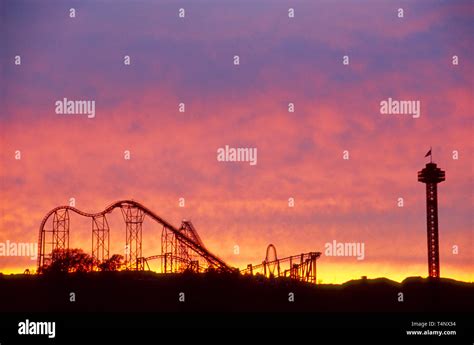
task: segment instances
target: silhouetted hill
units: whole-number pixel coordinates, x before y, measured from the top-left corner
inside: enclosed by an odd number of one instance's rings
[[[180,311],[270,311],[353,312],[368,311],[411,312],[415,311],[424,312],[466,312],[474,310],[474,284],[445,279],[437,281],[416,277],[407,278],[401,284],[385,278],[353,280],[340,285],[313,285],[281,278],[275,279],[268,279],[261,276],[243,276],[236,274],[220,274],[216,273],[196,274],[159,274],[151,272],[129,272],[123,271],[52,276],[0,275],[0,311],[102,311],[106,312],[123,311],[175,312]],[[70,301],[70,293],[75,293],[75,302]],[[184,293],[184,302],[179,301],[180,293]],[[289,301],[290,293],[294,293],[294,302]],[[403,302],[399,302],[399,293],[403,293]]]

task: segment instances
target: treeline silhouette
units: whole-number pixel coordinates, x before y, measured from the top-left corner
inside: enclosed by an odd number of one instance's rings
[[[393,312],[472,312],[473,308],[474,284],[445,279],[434,280],[417,277],[407,278],[401,284],[384,278],[355,280],[341,285],[321,284],[317,285],[299,282],[286,278],[278,278],[270,279],[260,275],[246,276],[237,273],[221,273],[213,271],[205,273],[160,274],[152,272],[116,271],[86,272],[88,265],[76,264],[75,258],[67,269],[75,268],[76,272],[68,273],[32,275],[0,275],[0,306],[4,312],[29,312],[68,311],[89,312],[93,311],[112,312],[174,312],[178,311],[241,312],[255,311],[272,312]],[[400,301],[400,293],[403,293],[403,301]],[[294,298],[290,302],[290,292]],[[80,263],[82,255],[78,255]],[[70,297],[74,294],[74,300]]]
[[[74,249],[54,249],[51,256],[55,259],[50,264],[46,264],[39,268],[39,273],[50,274],[58,273],[91,272],[96,268],[100,271],[118,271],[123,267],[124,261],[123,255],[115,254],[108,259],[102,262],[97,262],[88,254],[81,249],[77,248]]]

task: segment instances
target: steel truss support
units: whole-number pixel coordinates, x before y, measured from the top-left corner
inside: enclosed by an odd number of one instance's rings
[[[161,273],[174,273],[178,271],[177,263],[173,258],[177,256],[178,248],[177,250],[178,242],[175,235],[165,227],[163,227],[161,239],[161,253],[163,258],[161,264]]]
[[[65,251],[69,250],[69,227],[70,223],[69,218],[69,213],[67,209],[63,210],[58,210],[54,213],[53,217],[52,240],[51,244],[52,262],[54,262],[58,255]]]
[[[145,214],[143,210],[133,205],[122,205],[121,209],[124,220],[126,224],[126,234],[125,257],[125,267],[130,270],[139,270],[143,269],[141,261],[137,260],[142,257],[142,225]]]
[[[39,250],[38,257],[38,270],[44,266],[52,264],[59,256],[69,249],[69,237],[70,221],[68,209],[57,209],[52,214],[52,228],[50,229],[42,228],[40,233],[38,246]]]
[[[110,243],[109,230],[109,225],[105,215],[92,216],[92,249],[93,269],[98,269],[100,264],[109,259],[109,251]]]
[[[300,267],[298,277],[299,280],[311,283],[316,284],[317,280],[316,279],[316,263],[317,257],[314,253],[310,253],[310,257],[306,259],[303,263],[299,265]]]
[[[161,239],[161,253],[162,257],[161,268],[161,273],[179,273],[187,270],[191,270],[195,272],[199,272],[200,263],[199,262],[199,256],[195,254],[193,250],[184,243],[178,239],[174,233],[165,227],[163,227]],[[200,240],[190,222],[184,221],[178,231],[184,236],[200,244]]]
[[[182,242],[178,241],[177,245],[178,257],[182,259],[180,263],[179,271],[181,272],[187,269],[195,272],[199,272],[199,256],[195,254],[193,250]],[[201,240],[198,235],[194,227],[190,221],[183,221],[181,226],[178,230],[185,236],[195,242],[203,245]]]

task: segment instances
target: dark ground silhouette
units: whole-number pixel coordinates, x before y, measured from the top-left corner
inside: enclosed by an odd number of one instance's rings
[[[242,312],[254,311],[273,312],[368,312],[471,312],[474,308],[474,283],[459,282],[451,279],[442,279],[435,281],[418,277],[407,278],[401,284],[384,278],[356,280],[340,285],[314,285],[283,279],[268,279],[261,276],[244,276],[237,274],[221,274],[214,272],[203,274],[159,274],[151,272],[122,272],[101,272],[52,275],[0,275],[0,312],[61,312],[66,311],[95,312],[169,312],[178,311],[199,312],[206,311],[227,312],[231,311]],[[184,292],[185,302],[179,302],[179,292]],[[75,302],[70,301],[70,292],[75,293]],[[289,293],[294,293],[294,302],[289,302]],[[399,292],[403,293],[404,302],[399,302]]]

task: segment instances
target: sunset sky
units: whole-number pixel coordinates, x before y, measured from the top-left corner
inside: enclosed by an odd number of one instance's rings
[[[0,242],[37,242],[40,222],[48,211],[75,198],[77,208],[87,212],[99,212],[115,200],[135,199],[178,227],[182,219],[190,219],[208,248],[232,266],[244,268],[248,263],[259,264],[264,258],[267,245],[273,242],[280,257],[312,251],[324,252],[326,242],[364,242],[366,258],[322,256],[318,262],[318,278],[324,283],[339,283],[365,275],[370,278],[383,277],[400,281],[409,276],[427,276],[425,186],[417,181],[417,173],[430,159],[423,157],[432,145],[433,159],[446,173],[446,181],[438,185],[441,277],[473,281],[473,147],[474,5],[472,1],[247,1],[48,1],[4,1],[0,2]],[[257,147],[258,163],[254,167],[245,162],[220,162],[215,158],[218,147]],[[55,101],[64,99],[96,101],[95,117],[55,114]],[[380,114],[380,102],[389,99],[421,101],[421,116]],[[91,250],[90,220],[71,215],[71,246]],[[159,254],[161,227],[146,219],[143,231],[144,255]],[[111,253],[123,253],[125,227],[118,209],[111,216]],[[21,257],[0,257],[0,272],[9,273],[35,268],[36,261]],[[185,8],[185,18],[178,18],[178,8]],[[295,18],[288,18],[288,8],[295,8]],[[178,198],[185,197],[185,208],[178,207]],[[289,197],[296,199],[294,208],[287,207]],[[288,102],[295,104],[295,113],[288,112]],[[233,65],[234,55],[240,56],[240,66]],[[185,113],[177,111],[180,102],[185,103]],[[124,55],[131,57],[131,65],[124,65]],[[131,160],[124,160],[124,150],[131,152]],[[76,18],[69,18],[71,6],[76,10]],[[349,56],[350,65],[343,65],[343,55]],[[399,19],[397,9],[404,8],[404,17]],[[21,65],[14,65],[16,55],[21,56]],[[343,150],[349,151],[349,160],[343,160]],[[16,150],[21,151],[21,160],[14,159]],[[453,65],[453,55],[458,56],[459,65]],[[460,247],[457,255],[452,252],[453,245]],[[401,196],[405,207],[396,206]],[[239,245],[240,253],[234,255],[234,246]]]

